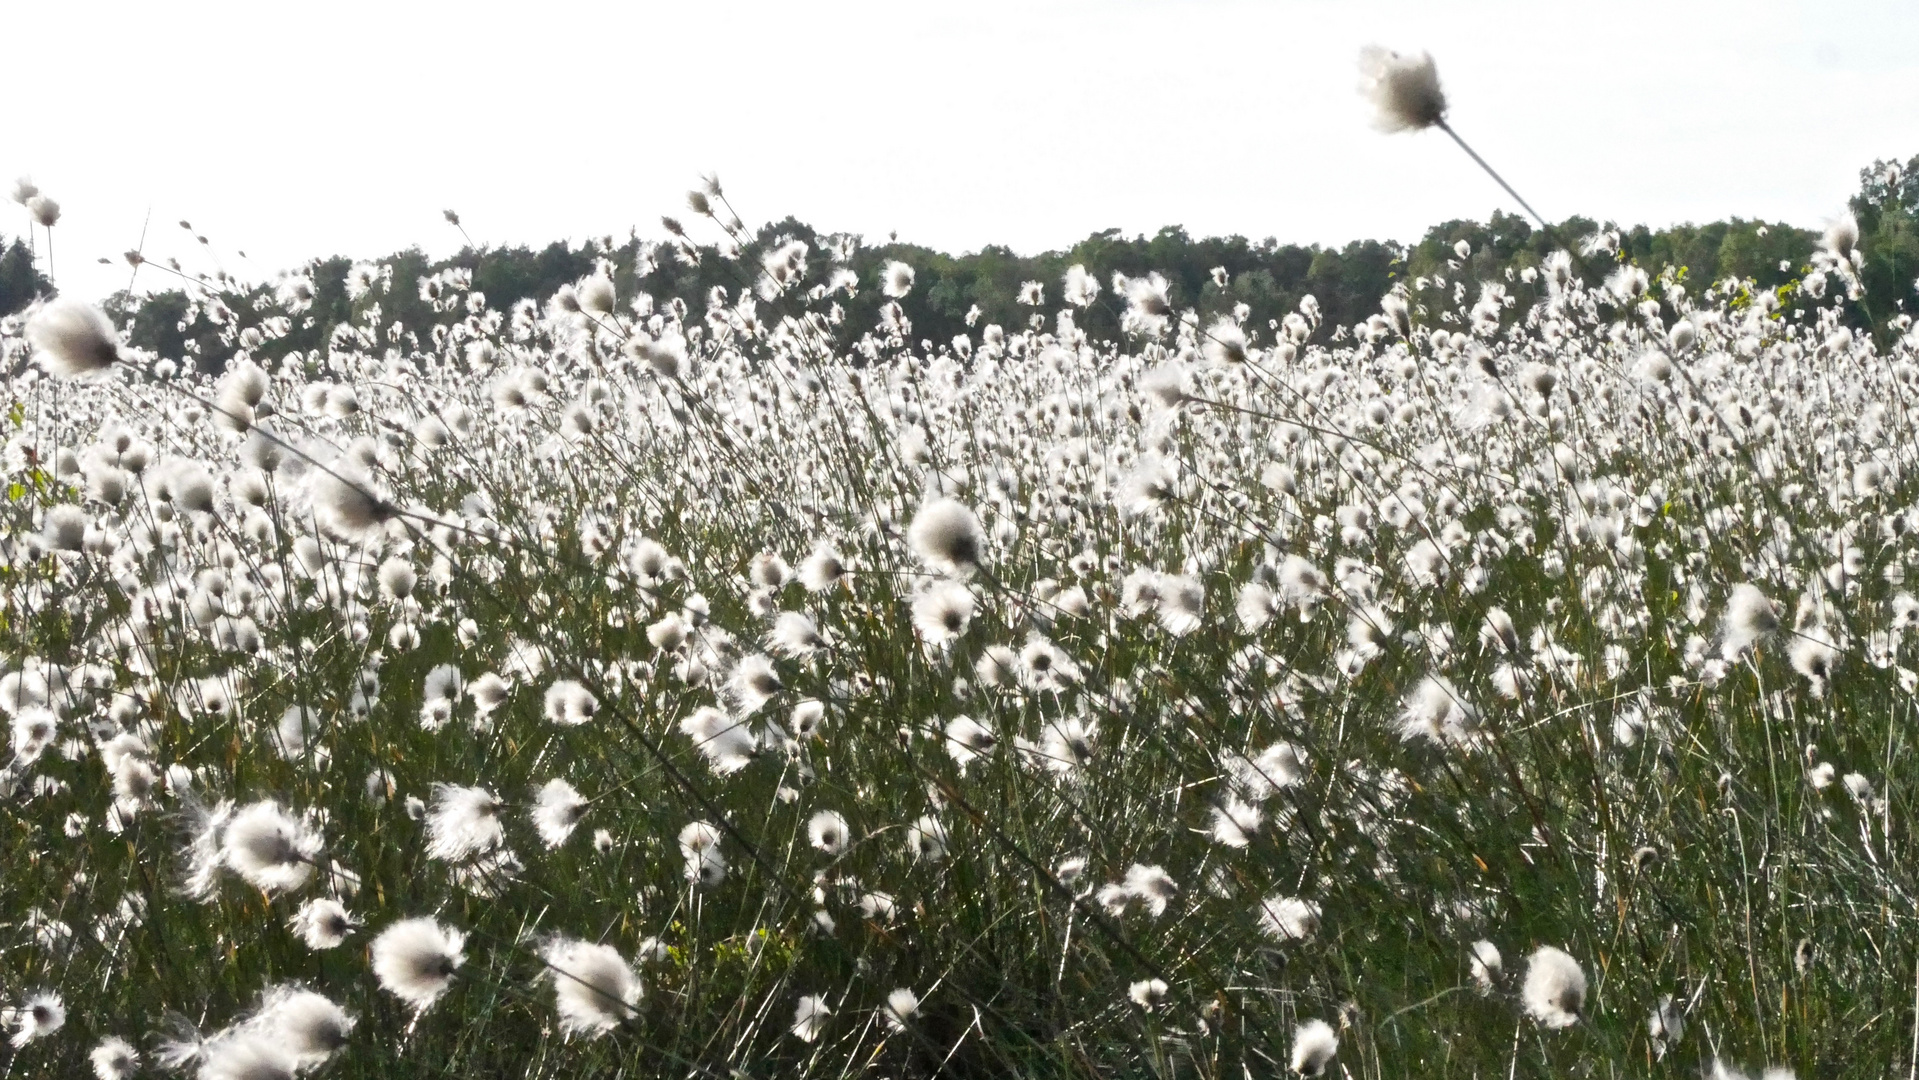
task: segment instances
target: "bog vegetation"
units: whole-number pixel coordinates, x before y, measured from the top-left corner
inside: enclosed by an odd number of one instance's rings
[[[924,283],[906,261],[862,261],[856,241],[745,230],[716,182],[663,244],[598,253],[544,304],[476,291],[473,268],[449,265],[404,286],[430,315],[401,325],[390,266],[354,264],[335,282],[295,274],[251,297],[192,282],[181,322],[211,327],[223,371],[137,347],[99,310],[56,299],[0,325],[9,383],[0,694],[12,741],[0,783],[0,985],[7,1075],[386,1076],[1690,1076],[1762,1068],[1872,1076],[1911,1068],[1915,1018],[1914,722],[1919,344],[1894,294],[1875,292],[1850,218],[1775,283],[1646,271],[1605,231],[1488,278],[1466,239],[1356,317],[1333,318],[1310,294],[1262,318],[1243,303],[1201,312],[1157,272],[1096,273],[1077,263],[1021,285],[1012,315],[925,339],[909,308]],[[349,308],[316,345],[286,345],[335,285]],[[713,283],[694,301],[650,285],[672,266]]]

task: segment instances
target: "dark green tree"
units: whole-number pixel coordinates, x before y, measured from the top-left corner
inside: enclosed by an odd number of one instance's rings
[[[1862,262],[1858,272],[1866,293],[1860,304],[1878,336],[1886,334],[1888,321],[1908,312],[1919,275],[1919,190],[1919,155],[1903,163],[1879,161],[1861,171],[1861,189],[1849,203],[1859,225]]]
[[[1441,277],[1477,291],[1480,282],[1496,282],[1513,300],[1506,318],[1520,318],[1540,296],[1544,283],[1527,283],[1524,271],[1541,266],[1552,251],[1607,229],[1618,233],[1616,246],[1583,259],[1579,269],[1595,286],[1623,262],[1657,273],[1670,266],[1694,292],[1731,276],[1774,289],[1804,274],[1820,237],[1812,230],[1739,218],[1666,228],[1620,227],[1575,216],[1545,231],[1519,215],[1495,212],[1488,221],[1454,220],[1435,226],[1413,245],[1361,239],[1336,248],[1233,237],[1194,237],[1178,225],[1130,238],[1114,228],[1094,234],[1067,249],[1026,256],[996,244],[958,256],[899,241],[859,245],[848,266],[860,279],[838,331],[842,348],[875,327],[884,298],[879,288],[886,263],[897,259],[915,267],[915,287],[899,301],[916,341],[940,347],[991,324],[1020,329],[1037,316],[1049,330],[1068,267],[1082,264],[1102,285],[1097,303],[1075,315],[1079,326],[1096,335],[1116,334],[1126,298],[1114,293],[1114,275],[1163,274],[1174,306],[1195,308],[1204,322],[1244,305],[1249,328],[1260,334],[1313,295],[1329,327],[1359,323],[1378,312],[1381,296],[1397,286]],[[828,235],[790,217],[743,236],[744,259],[722,258],[712,222],[696,222],[690,234],[713,239],[688,260],[661,244],[643,281],[637,273],[644,248],[636,236],[539,248],[469,248],[440,261],[411,248],[381,261],[392,271],[391,287],[354,302],[343,286],[351,261],[338,257],[308,264],[315,295],[310,309],[266,353],[324,350],[334,326],[378,303],[384,327],[403,326],[402,340],[427,341],[434,323],[457,319],[458,313],[436,313],[418,291],[421,278],[457,265],[473,272],[474,287],[500,308],[525,298],[544,305],[558,289],[607,263],[623,304],[644,290],[659,305],[681,300],[697,318],[717,288],[732,303],[755,290],[760,255],[791,239],[809,245],[807,282],[824,282],[834,269]],[[1885,162],[1865,170],[1853,207],[1860,224],[1866,299],[1848,312],[1856,324],[1884,324],[1903,309],[1919,272],[1917,157],[1893,184]],[[219,369],[226,361],[217,329],[203,319],[184,321],[192,306],[183,294],[171,291],[148,300],[131,318],[133,343],[167,356],[193,355],[202,368]],[[253,303],[266,286],[227,301],[242,326],[258,320]],[[0,300],[11,302],[10,275],[21,250],[17,241],[0,260]],[[761,314],[770,320],[798,309],[791,297],[761,301]],[[1046,301],[1040,308],[1020,303],[1023,284],[1038,281]]]
[[[37,297],[52,293],[52,285],[44,275],[40,273],[28,245],[16,237],[9,243],[4,237],[0,237],[0,316],[16,313],[23,309]]]

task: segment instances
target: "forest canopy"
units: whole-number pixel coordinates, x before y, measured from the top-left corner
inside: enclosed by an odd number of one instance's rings
[[[1056,299],[1068,268],[1082,265],[1105,294],[1081,316],[1080,327],[1093,334],[1116,332],[1119,308],[1110,292],[1113,276],[1160,273],[1175,308],[1195,308],[1202,319],[1239,310],[1249,328],[1273,325],[1311,294],[1331,325],[1351,325],[1379,312],[1380,297],[1402,282],[1503,283],[1514,311],[1525,311],[1535,297],[1530,273],[1556,248],[1584,249],[1580,267],[1593,285],[1622,263],[1702,284],[1737,277],[1771,290],[1803,275],[1821,235],[1815,229],[1737,217],[1701,225],[1623,228],[1575,216],[1549,232],[1519,216],[1495,212],[1489,221],[1453,220],[1433,226],[1415,243],[1359,239],[1338,247],[1227,237],[1194,237],[1179,225],[1128,238],[1115,228],[1096,233],[1066,249],[1025,256],[999,245],[958,256],[894,239],[871,244],[790,218],[733,234],[740,246],[767,252],[794,240],[806,244],[806,281],[823,281],[836,269],[851,270],[859,281],[840,325],[844,346],[873,324],[885,298],[877,286],[888,262],[903,261],[917,274],[911,292],[899,300],[915,339],[940,345],[993,324],[1015,329],[1040,316],[1035,300]],[[334,328],[351,320],[357,304],[377,304],[390,334],[417,339],[450,316],[435,310],[430,280],[449,271],[471,273],[472,287],[498,304],[526,298],[544,306],[561,288],[607,269],[624,303],[644,293],[660,306],[677,299],[698,312],[718,288],[735,299],[754,286],[742,261],[721,257],[728,237],[716,226],[704,242],[697,225],[714,225],[727,214],[717,206],[715,221],[687,224],[684,241],[657,243],[631,235],[550,244],[543,248],[467,246],[450,258],[430,259],[416,247],[363,264],[343,257],[315,260],[297,272],[313,292],[304,320],[254,351],[267,359],[325,347]],[[1859,224],[1865,295],[1848,315],[1857,325],[1876,329],[1903,310],[1919,270],[1919,234],[1912,223],[1919,201],[1916,156],[1905,168],[1882,160],[1861,171],[1861,188],[1849,205]],[[285,281],[246,286],[200,279],[225,302],[211,311],[183,289],[141,297],[119,293],[108,305],[130,328],[130,344],[162,356],[192,358],[203,371],[224,368],[218,319],[232,318],[247,326],[255,306]],[[51,289],[21,242],[0,240],[0,313],[17,311]],[[377,277],[374,291],[355,300],[346,283],[357,264]],[[767,316],[783,314],[780,302],[768,303]]]

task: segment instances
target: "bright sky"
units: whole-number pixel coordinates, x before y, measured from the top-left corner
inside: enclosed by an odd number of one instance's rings
[[[1843,210],[1863,165],[1919,152],[1919,5],[1907,0],[1610,0],[1606,3],[1316,0],[755,2],[369,3],[60,2],[9,5],[0,89],[10,106],[0,150],[0,181],[27,173],[65,210],[54,236],[55,272],[67,291],[97,297],[127,284],[124,262],[151,210],[147,253],[260,278],[316,255],[378,256],[413,244],[442,255],[461,243],[440,212],[454,207],[477,242],[499,245],[658,230],[703,172],[716,171],[749,223],[793,215],[817,226],[965,251],[996,242],[1024,252],[1060,247],[1106,227],[1149,233],[1164,225],[1301,242],[1416,238],[1430,223],[1517,208],[1441,134],[1379,135],[1356,89],[1355,55],[1368,42],[1435,54],[1458,129],[1543,212],[1658,225],[1742,215],[1819,226]],[[0,233],[25,229],[21,208],[0,202]],[[184,217],[213,242],[207,255],[176,223]]]

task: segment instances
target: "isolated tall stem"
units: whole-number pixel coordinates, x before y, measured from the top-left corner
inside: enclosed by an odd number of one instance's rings
[[[1436,126],[1447,133],[1461,149],[1526,210],[1541,226],[1549,234],[1553,233],[1552,226],[1495,170],[1443,119],[1436,121]]]
[[[1565,251],[1577,264],[1582,274],[1590,280],[1597,277],[1576,247],[1565,242],[1550,223],[1526,200],[1442,118],[1434,124],[1449,135],[1459,147],[1534,219],[1554,246]]]

